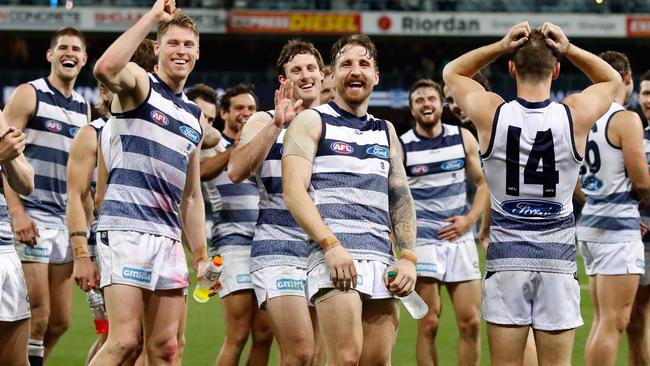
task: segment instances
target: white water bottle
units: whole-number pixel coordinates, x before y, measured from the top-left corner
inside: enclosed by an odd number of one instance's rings
[[[421,319],[427,314],[429,309],[428,306],[415,290],[408,295],[403,297],[398,297],[404,306],[412,317],[417,320]],[[386,269],[389,282],[390,283],[396,278],[397,272],[393,264]]]
[[[87,292],[87,300],[92,314],[96,332],[98,334],[107,333],[109,327],[105,309],[104,301],[102,293],[99,290],[91,289]]]

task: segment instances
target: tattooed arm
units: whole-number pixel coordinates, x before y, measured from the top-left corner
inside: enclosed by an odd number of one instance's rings
[[[401,148],[396,132],[392,124],[388,122],[390,141],[390,167],[388,181],[389,213],[397,246],[400,251],[400,258],[396,263],[397,277],[389,285],[390,291],[399,296],[405,296],[414,290],[416,278],[415,254],[416,230],[416,217],[414,204],[406,177]]]

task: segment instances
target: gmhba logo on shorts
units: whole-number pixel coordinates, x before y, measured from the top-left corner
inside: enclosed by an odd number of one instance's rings
[[[152,272],[140,269],[128,267],[124,267],[122,272],[122,276],[127,279],[129,279],[144,283],[150,283],[152,279]]]
[[[277,290],[296,290],[303,291],[304,289],[304,285],[305,281],[303,280],[289,279],[278,279],[276,282],[276,286]]]

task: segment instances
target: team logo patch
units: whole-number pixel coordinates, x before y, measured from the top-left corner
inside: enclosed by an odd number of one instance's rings
[[[636,266],[639,268],[644,269],[645,267],[645,261],[642,259],[638,258],[637,260],[636,258]]]
[[[60,122],[52,120],[49,120],[45,121],[45,126],[49,131],[56,132],[60,132],[62,129],[62,125]]]
[[[603,186],[603,181],[594,176],[587,176],[583,178],[582,183],[582,188],[588,191],[593,192],[600,190]]]
[[[304,280],[288,279],[284,278],[286,279],[280,279],[276,280],[276,286],[277,290],[293,290],[304,291],[304,286],[305,282]]]
[[[389,149],[386,147],[378,145],[373,145],[366,150],[367,154],[374,155],[380,158],[387,159],[389,158]]]
[[[458,170],[462,168],[463,168],[465,163],[463,159],[457,159],[453,160],[446,161],[441,165],[441,169],[447,171]]]
[[[429,262],[417,262],[416,267],[416,272],[424,272],[437,273],[437,264]]]
[[[561,212],[563,205],[559,203],[549,201],[532,199],[530,200],[512,200],[501,203],[501,208],[511,215],[526,218],[540,218],[557,216]]]
[[[24,251],[25,255],[33,257],[44,258],[49,258],[50,254],[48,248],[26,246]]]
[[[426,166],[428,165],[417,165],[410,168],[411,173],[415,175],[422,175],[426,174],[429,170],[430,169]]]
[[[180,126],[180,130],[187,138],[197,144],[200,140],[200,135],[197,131],[190,127],[183,125],[184,126]]]
[[[332,142],[330,145],[331,150],[337,153],[342,154],[350,154],[354,152],[354,148],[350,145],[344,142],[336,141],[337,142]]]
[[[78,132],[79,128],[75,127],[74,127],[70,129],[70,133],[71,137],[75,137]]]
[[[169,120],[165,114],[157,110],[153,110],[150,114],[151,119],[157,124],[165,126],[169,124]]]
[[[152,279],[152,272],[150,271],[129,267],[124,267],[122,271],[122,277],[144,283],[150,283]]]
[[[236,282],[239,284],[248,284],[252,283],[251,275],[249,274],[240,274],[236,276]]]

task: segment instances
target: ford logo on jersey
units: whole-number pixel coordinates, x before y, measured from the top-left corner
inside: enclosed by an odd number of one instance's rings
[[[389,158],[389,149],[385,147],[378,145],[373,145],[366,150],[367,154],[374,155],[380,158],[387,159]]]
[[[354,148],[350,145],[344,142],[336,141],[337,142],[332,142],[330,145],[331,150],[340,154],[350,154],[354,152]]]
[[[45,127],[49,130],[53,132],[60,132],[62,129],[62,125],[60,122],[52,120],[49,120],[45,121]]]
[[[200,136],[198,132],[192,128],[187,126],[180,126],[180,130],[187,138],[196,143],[200,142]]]
[[[70,129],[70,135],[73,137],[75,137],[79,129],[80,128],[74,127]]]
[[[428,165],[417,165],[410,168],[412,174],[417,175],[422,175],[428,172],[429,170],[430,169],[426,166]]]
[[[458,170],[464,167],[464,160],[462,159],[457,159],[453,160],[446,161],[441,165],[441,169],[447,171]]]
[[[514,216],[529,218],[542,218],[556,216],[561,212],[563,205],[559,203],[542,200],[531,199],[529,200],[512,200],[501,203],[501,208],[508,213]]]
[[[595,176],[591,175],[583,178],[582,183],[582,188],[588,191],[593,192],[600,190],[603,186],[603,181],[599,179]]]
[[[160,125],[164,125],[165,126],[169,124],[169,122],[167,116],[163,113],[157,110],[153,110],[150,114],[151,117],[154,122]]]

